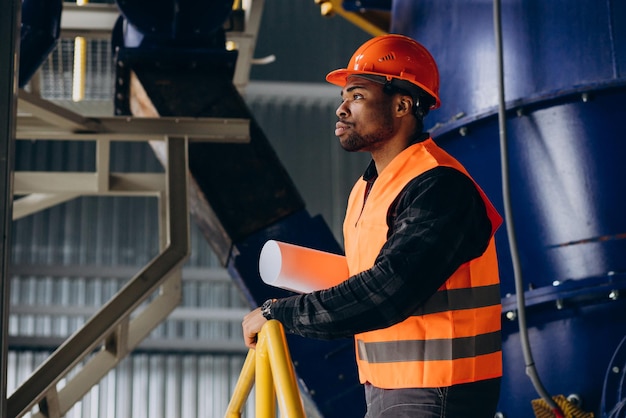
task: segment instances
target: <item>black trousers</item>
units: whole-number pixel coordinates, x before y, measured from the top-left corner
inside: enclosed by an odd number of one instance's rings
[[[364,418],[493,418],[496,412],[500,391],[501,378],[438,388],[381,389],[368,384],[365,385],[365,394],[367,405],[367,412]]]

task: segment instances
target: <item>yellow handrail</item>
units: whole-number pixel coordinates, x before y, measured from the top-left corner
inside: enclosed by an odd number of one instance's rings
[[[266,418],[275,417],[276,411],[276,398],[282,416],[286,418],[305,418],[304,410],[282,325],[277,320],[270,320],[262,328],[259,334],[256,349],[249,350],[224,418],[241,418],[241,412],[253,386],[256,385],[255,408],[257,418]]]
[[[335,14],[342,16],[342,17],[371,35],[376,36],[388,34],[390,27],[390,14],[387,12],[367,11],[359,13],[345,10],[342,5],[343,0],[313,0],[320,5],[321,16],[331,16]]]

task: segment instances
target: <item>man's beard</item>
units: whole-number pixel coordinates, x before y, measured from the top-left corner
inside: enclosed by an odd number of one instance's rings
[[[387,119],[383,121],[379,129],[375,132],[364,136],[354,132],[350,133],[346,138],[339,141],[343,149],[350,152],[364,151],[368,151],[370,152],[381,147],[392,134],[393,130],[391,121]]]

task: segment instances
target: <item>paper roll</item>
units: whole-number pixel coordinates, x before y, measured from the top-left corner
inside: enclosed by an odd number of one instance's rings
[[[343,282],[349,277],[347,263],[344,256],[273,240],[269,240],[263,246],[259,260],[259,270],[262,280],[269,285],[301,293],[307,293],[328,288]]]

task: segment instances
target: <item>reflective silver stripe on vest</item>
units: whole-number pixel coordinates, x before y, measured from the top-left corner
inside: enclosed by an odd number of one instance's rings
[[[359,359],[371,363],[405,362],[414,361],[450,360],[473,357],[480,355],[489,354],[501,351],[501,335],[500,331],[475,336],[450,339],[414,340],[366,343],[361,340],[357,340]]]
[[[445,290],[437,292],[415,311],[413,315],[416,316],[448,311],[478,308],[497,305],[501,303],[500,289],[499,284],[477,287]]]

